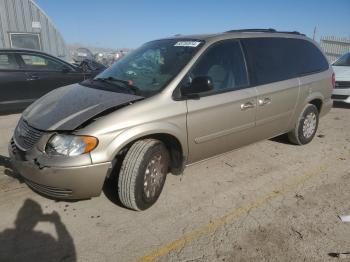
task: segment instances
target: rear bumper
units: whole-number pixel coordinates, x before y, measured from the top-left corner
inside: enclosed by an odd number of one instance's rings
[[[13,150],[10,144],[9,146],[9,151],[11,162],[13,167],[24,179],[27,185],[37,192],[54,198],[69,199],[84,199],[99,196],[101,193],[106,176],[112,166],[110,162],[74,167],[40,167],[33,161],[26,161],[19,158]]]
[[[341,102],[350,103],[350,89],[348,88],[346,89],[334,89],[332,95],[332,99],[335,101]]]

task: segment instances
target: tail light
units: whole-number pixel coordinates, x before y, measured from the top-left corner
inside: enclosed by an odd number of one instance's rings
[[[335,74],[333,72],[332,77],[332,84],[333,90],[335,88],[336,84],[335,78]]]

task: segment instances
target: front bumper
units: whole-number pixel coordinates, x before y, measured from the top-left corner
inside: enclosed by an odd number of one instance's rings
[[[27,185],[36,191],[43,194],[54,198],[69,199],[83,199],[100,196],[105,179],[112,166],[111,162],[72,167],[44,167],[40,166],[33,160],[27,160],[23,159],[23,155],[20,155],[15,146],[11,142],[9,145],[9,154],[13,168],[23,177]]]

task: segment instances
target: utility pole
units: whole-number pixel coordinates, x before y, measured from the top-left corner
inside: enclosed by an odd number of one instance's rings
[[[314,27],[313,35],[313,39],[314,41],[316,37],[317,27],[317,26]]]

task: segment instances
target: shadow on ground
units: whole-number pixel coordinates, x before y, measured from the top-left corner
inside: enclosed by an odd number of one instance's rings
[[[341,102],[333,102],[333,107],[336,108],[350,109],[350,104],[345,103]]]
[[[289,142],[288,136],[287,134],[283,134],[281,135],[270,139],[268,140],[284,144],[293,145],[290,141]]]
[[[121,202],[119,197],[118,194],[118,177],[122,162],[122,157],[119,157],[114,165],[114,167],[110,175],[106,180],[103,187],[103,192],[106,197],[113,203],[118,206],[125,208],[126,208]]]
[[[76,261],[76,253],[73,239],[62,222],[59,214],[55,211],[49,214],[44,214],[41,207],[37,202],[30,199],[26,199],[23,205],[18,212],[15,222],[15,228],[10,228],[6,229],[0,233],[0,261],[5,261],[9,262],[16,261],[25,261],[29,262],[40,261],[51,262],[61,261],[72,262]],[[52,223],[55,227],[57,235],[57,240],[49,234],[34,229],[39,222]]]

